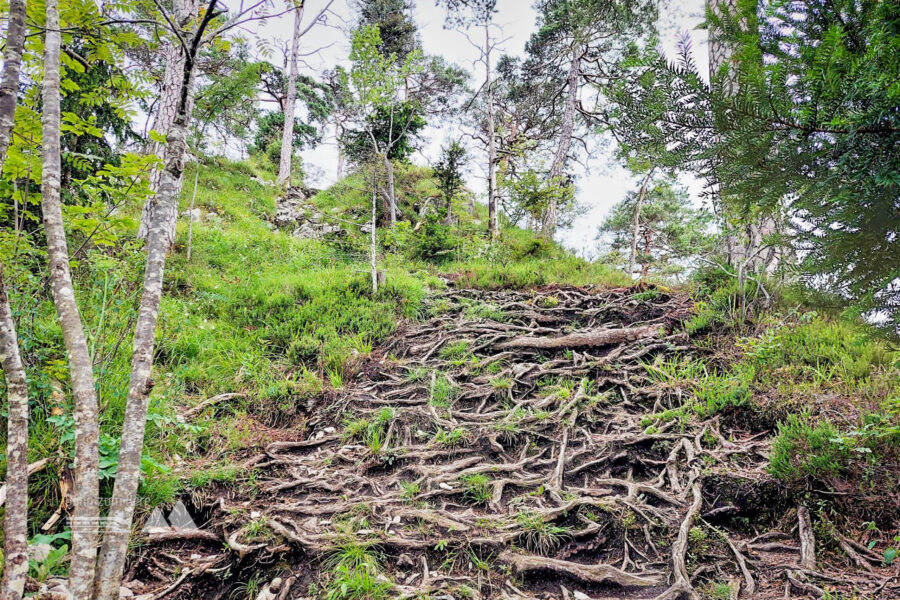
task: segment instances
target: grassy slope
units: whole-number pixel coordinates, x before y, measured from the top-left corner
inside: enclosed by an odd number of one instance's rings
[[[405,223],[390,237],[383,233],[382,266],[388,271],[387,284],[373,297],[367,268],[366,237],[355,228],[340,244],[298,239],[273,228],[267,221],[274,212],[275,194],[271,174],[248,164],[216,161],[201,165],[196,203],[205,217],[193,226],[192,260],[186,261],[187,221],[180,219],[176,246],[169,259],[162,305],[141,492],[144,509],[173,499],[187,481],[198,485],[213,479],[239,477],[233,465],[239,456],[270,439],[271,429],[296,423],[307,402],[325,389],[341,387],[355,364],[393,331],[401,319],[417,318],[428,290],[446,286],[440,274],[464,271],[464,284],[488,287],[536,285],[559,282],[619,285],[627,283],[620,273],[579,260],[521,230],[507,229],[502,243],[487,244],[480,234],[482,226],[469,218],[451,235],[455,249],[450,260],[437,263],[394,252],[420,239]],[[103,484],[111,486],[129,371],[131,334],[139,296],[143,255],[134,235],[139,207],[133,205],[117,218],[115,227],[105,235],[110,244],[92,249],[74,265],[79,301],[97,365],[102,415]],[[27,355],[32,399],[30,460],[71,453],[73,422],[67,400],[68,376],[63,345],[51,301],[40,289],[40,277],[23,277],[12,300],[19,309],[21,341]],[[59,463],[32,477],[32,526],[35,533],[60,502]],[[315,202],[339,218],[368,214],[368,194],[353,187],[361,182],[352,176],[333,193],[322,193]],[[421,168],[401,172],[400,192],[408,207],[413,198],[435,195],[434,183]],[[178,413],[214,395],[233,392],[244,395],[185,423]],[[180,209],[189,208],[195,167],[188,166]]]
[[[192,261],[186,261],[187,223],[180,223],[177,246],[170,259],[158,341],[157,365],[148,430],[146,476],[141,492],[148,505],[170,501],[184,484],[201,485],[213,479],[253,478],[233,465],[250,447],[270,440],[273,428],[301,423],[306,402],[327,388],[343,386],[356,361],[389,335],[400,319],[419,316],[427,292],[445,286],[439,275],[454,274],[465,287],[518,287],[556,283],[625,285],[626,277],[601,265],[590,265],[520,229],[505,229],[502,242],[490,244],[480,235],[485,218],[480,205],[470,218],[466,200],[453,207],[460,220],[459,226],[422,233],[406,222],[381,237],[388,284],[373,298],[366,270],[366,237],[353,225],[349,236],[338,243],[298,240],[271,228],[266,219],[274,212],[274,188],[254,181],[252,176],[271,177],[245,164],[220,162],[201,166],[197,206],[213,218],[194,225]],[[738,407],[750,407],[757,418],[783,422],[773,457],[773,474],[801,488],[826,477],[872,486],[883,473],[876,465],[896,459],[899,386],[896,352],[860,325],[808,315],[768,316],[752,330],[733,315],[733,289],[711,294],[687,328],[729,355],[712,365],[648,365],[664,384],[686,386],[691,391],[686,409],[647,417],[646,427],[657,427],[664,420],[721,412],[726,418]],[[109,357],[100,365],[104,447],[112,463],[127,381],[131,322],[135,309],[142,256],[133,238],[133,222],[113,247],[94,251],[76,267],[81,301],[96,354]],[[31,359],[30,375],[33,395],[32,460],[70,450],[71,421],[62,400],[67,374],[51,303],[45,299],[27,306],[21,336]],[[369,199],[360,179],[352,177],[313,199],[331,218],[359,222],[365,220]],[[425,199],[438,195],[423,169],[399,169],[400,202],[408,215]],[[57,468],[33,477],[33,528],[37,528],[58,503]],[[179,410],[228,391],[245,394],[186,423],[178,417]],[[193,170],[189,169],[181,209],[189,206]],[[736,349],[732,341],[735,329],[746,337]]]

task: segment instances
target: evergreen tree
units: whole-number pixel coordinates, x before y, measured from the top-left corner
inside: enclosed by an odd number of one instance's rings
[[[812,285],[824,285],[864,307],[900,314],[900,291],[896,283],[900,274],[900,214],[897,210],[900,192],[900,91],[894,83],[900,78],[900,54],[896,49],[900,20],[900,8],[896,3],[840,1],[819,5],[803,5],[781,0],[766,4],[756,30],[748,32],[737,14],[710,15],[745,59],[733,63],[740,86],[735,95],[710,88],[701,75],[688,45],[683,43],[677,64],[670,64],[654,50],[636,54],[613,93],[616,106],[608,115],[608,122],[617,137],[630,147],[667,148],[673,165],[688,168],[728,188],[730,197],[740,200],[735,217],[747,224],[762,214],[786,214],[784,229],[769,236],[759,247],[764,254],[786,243],[798,254],[800,270]]]
[[[598,229],[598,240],[605,243],[609,249],[608,261],[624,265],[635,240],[637,241],[635,261],[640,267],[640,276],[643,280],[650,275],[669,276],[681,274],[694,258],[708,251],[710,238],[707,232],[710,222],[709,213],[692,207],[686,190],[675,183],[670,176],[650,180],[646,187],[628,193],[624,199],[613,207],[609,215]]]

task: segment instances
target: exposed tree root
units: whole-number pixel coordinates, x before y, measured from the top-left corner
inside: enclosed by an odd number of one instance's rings
[[[817,595],[827,589],[847,588],[820,563],[817,573],[809,512],[799,510],[800,548],[789,531],[754,532],[749,526],[734,527],[731,520],[747,516],[746,495],[730,495],[726,484],[762,489],[767,441],[760,436],[709,419],[668,420],[648,415],[682,407],[691,391],[653,377],[644,364],[698,353],[678,326],[692,311],[689,298],[658,293],[636,297],[633,289],[603,291],[557,288],[530,292],[455,290],[434,298],[430,320],[404,328],[363,364],[351,385],[309,415],[304,440],[271,443],[244,464],[255,472],[254,497],[247,490],[216,488],[207,492],[213,526],[194,534],[159,532],[150,541],[169,544],[173,557],[183,548],[178,578],[155,565],[147,552],[131,566],[131,579],[166,579],[167,598],[224,598],[252,578],[268,583],[263,600],[297,597],[298,590],[337,585],[335,562],[350,547],[374,557],[374,583],[389,586],[391,598],[699,598],[714,582],[728,587],[735,598],[781,598],[785,583],[796,593]],[[228,573],[190,559],[214,548],[220,557],[223,539],[228,539]],[[853,580],[859,590],[878,588],[884,598],[897,597],[898,585],[865,571],[869,581]],[[836,538],[856,566],[877,570],[871,556],[846,539]]]

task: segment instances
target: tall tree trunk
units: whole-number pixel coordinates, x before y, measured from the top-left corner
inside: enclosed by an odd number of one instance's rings
[[[8,405],[7,428],[7,498],[4,519],[4,571],[0,594],[1,600],[18,600],[23,597],[28,568],[27,545],[27,499],[28,389],[18,345],[18,340],[3,278],[3,267],[0,263],[0,363],[6,382]],[[9,17],[2,75],[0,79],[0,173],[4,165],[13,127],[25,36],[26,0],[10,0]],[[14,226],[18,232],[18,215],[14,215]]]
[[[289,63],[287,85],[287,95],[284,107],[284,124],[280,154],[279,170],[277,178],[278,185],[285,188],[290,187],[291,179],[293,143],[293,133],[295,114],[296,94],[297,96],[296,82],[298,67],[298,58],[301,20],[303,15],[304,2],[301,0],[296,7],[295,14],[291,52]]]
[[[3,165],[9,145],[14,122],[15,112],[25,35],[25,25],[26,5],[25,0],[10,0],[9,7],[8,25],[2,75],[0,79],[0,168]]]
[[[343,125],[338,121],[335,122],[335,136],[338,142],[338,155],[336,177],[336,181],[340,181],[343,177],[345,158],[341,143],[341,139],[343,136]]]
[[[487,22],[484,26],[485,32],[485,58],[486,78],[485,87],[486,93],[488,140],[488,232],[491,239],[495,238],[499,233],[498,206],[497,195],[498,194],[496,173],[497,165],[497,151],[494,101],[493,96],[491,66],[491,46],[489,28]]]
[[[635,209],[635,214],[633,228],[633,236],[631,245],[627,272],[629,277],[633,277],[633,271],[636,255],[636,251],[639,237],[640,219],[643,201],[644,201],[649,181],[652,175],[652,168],[645,177],[641,185]]]
[[[72,549],[69,584],[71,593],[77,598],[89,598],[93,587],[99,524],[98,410],[90,354],[75,296],[69,265],[69,257],[62,216],[60,193],[60,50],[61,40],[57,0],[47,0],[42,107],[42,204],[44,227],[47,239],[50,286],[66,347],[75,408],[75,433],[74,506],[71,519]]]
[[[164,59],[166,63],[163,88],[152,128],[152,130],[167,136],[176,117],[181,96],[181,84],[186,57],[183,46],[176,39],[168,42],[164,49]],[[162,169],[154,169],[150,177],[151,198],[144,205],[137,238],[147,241],[149,234],[150,226],[157,204],[155,200],[160,183]],[[173,15],[180,34],[184,37],[184,30],[192,20],[196,18],[199,12],[199,0],[175,0]],[[165,163],[166,144],[154,143],[151,150]],[[191,113],[194,95],[192,89],[188,97],[188,114]],[[170,242],[174,243],[174,236]]]
[[[117,471],[100,557],[95,600],[117,600],[131,529],[139,479],[153,364],[155,334],[162,291],[165,262],[175,234],[178,202],[181,192],[187,149],[186,141],[190,99],[194,83],[196,56],[206,27],[215,14],[216,0],[211,0],[203,20],[194,34],[184,63],[177,114],[167,137],[164,169],[161,173],[156,200],[157,206],[150,221],[143,289],[134,338],[130,382],[126,404]]]
[[[581,48],[573,48],[571,62],[566,84],[567,88],[566,103],[562,118],[560,136],[550,171],[550,178],[558,185],[563,183],[566,164],[572,143],[578,96],[578,80],[581,70]],[[558,218],[558,207],[555,202],[551,201],[546,210],[542,223],[541,232],[542,236],[548,239],[552,239],[556,230]]]
[[[3,278],[3,268],[0,264],[0,364],[5,378],[8,403],[7,430],[7,494],[4,521],[4,572],[0,600],[19,600],[23,597],[28,567],[27,544],[27,491],[28,469],[27,461],[28,439],[28,389],[24,369],[19,351],[17,334]]]
[[[396,225],[397,217],[397,205],[395,187],[395,181],[393,164],[387,153],[383,152],[382,158],[386,173],[386,183],[390,216],[390,226],[393,227]]]

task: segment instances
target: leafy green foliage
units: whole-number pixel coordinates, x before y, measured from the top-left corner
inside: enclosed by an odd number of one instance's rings
[[[507,193],[507,211],[514,215],[513,220],[518,222],[517,215],[527,217],[536,222],[541,222],[550,207],[555,206],[559,215],[571,215],[575,205],[574,187],[564,177],[549,177],[535,169],[529,168],[519,173],[514,177],[502,173],[499,184]]]

